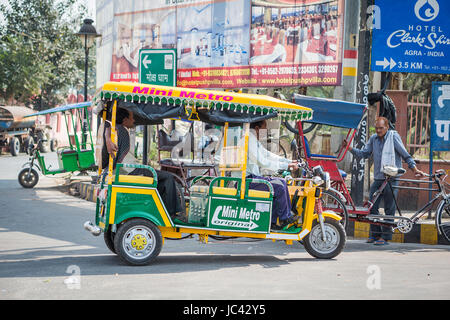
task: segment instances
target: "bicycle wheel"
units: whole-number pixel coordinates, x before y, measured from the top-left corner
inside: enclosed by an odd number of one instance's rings
[[[323,210],[328,210],[332,211],[341,216],[342,219],[340,221],[346,231],[347,231],[348,222],[349,218],[348,212],[345,206],[345,205],[338,195],[334,192],[329,190],[325,190],[322,194],[321,200],[322,202],[322,206]]]
[[[442,200],[439,204],[437,208],[436,215],[436,225],[440,233],[444,237],[447,242],[450,242],[450,201]]]

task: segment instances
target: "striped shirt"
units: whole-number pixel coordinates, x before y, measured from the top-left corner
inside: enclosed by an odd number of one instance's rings
[[[129,151],[130,149],[130,138],[128,130],[121,124],[117,124],[116,127],[117,135],[117,139],[118,143],[117,144],[118,150],[116,154],[116,158],[114,159],[113,168],[115,169],[117,163],[121,163]],[[103,141],[104,141],[102,149],[102,168],[108,168],[109,156],[106,145],[106,136],[105,138],[106,128],[112,127],[109,122],[105,122],[105,127],[103,135]]]

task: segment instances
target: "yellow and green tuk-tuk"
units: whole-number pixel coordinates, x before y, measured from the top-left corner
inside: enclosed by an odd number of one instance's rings
[[[345,231],[339,222],[340,216],[330,211],[321,211],[320,200],[322,190],[329,185],[328,176],[322,172],[315,176],[295,179],[289,178],[289,190],[291,197],[295,197],[296,209],[302,219],[279,230],[271,230],[272,206],[274,200],[272,184],[263,179],[251,179],[246,176],[250,123],[272,118],[280,117],[284,120],[305,120],[313,118],[311,109],[266,96],[207,90],[157,86],[134,83],[107,82],[94,97],[95,112],[111,122],[111,139],[117,143],[116,116],[117,108],[123,108],[133,112],[136,125],[156,124],[167,118],[188,118],[224,127],[219,166],[219,177],[199,176],[192,181],[186,221],[171,219],[157,190],[158,178],[155,168],[145,165],[121,163],[113,171],[113,156],[109,157],[109,164],[98,192],[95,223],[88,221],[83,226],[94,235],[99,235],[103,232],[107,247],[128,263],[134,265],[148,264],[158,256],[165,239],[181,239],[188,235],[198,235],[200,241],[207,243],[209,237],[240,237],[286,241],[287,245],[300,240],[312,256],[319,258],[333,258],[341,252],[346,242]],[[133,176],[120,173],[123,167],[148,169],[152,176]],[[266,190],[256,190],[251,187],[256,183],[265,184]],[[238,134],[231,135],[231,128],[238,128]]]
[[[54,175],[63,173],[95,171],[97,168],[95,164],[94,147],[89,120],[89,117],[85,117],[88,113],[88,108],[91,107],[91,102],[84,102],[61,106],[34,113],[23,118],[33,117],[57,113],[61,113],[64,117],[68,136],[69,146],[59,147],[56,149],[59,168],[52,168],[46,165],[44,157],[40,152],[41,146],[45,140],[39,139],[36,144],[30,143],[28,146],[29,161],[23,165],[23,169],[19,172],[18,179],[19,183],[25,188],[33,188],[39,181],[38,170],[44,175]],[[84,139],[80,140],[82,132],[76,130],[78,122],[80,128],[83,128],[83,118],[86,118],[86,123],[85,132],[89,134],[90,141]],[[72,124],[73,132],[73,143],[72,141],[69,128]]]

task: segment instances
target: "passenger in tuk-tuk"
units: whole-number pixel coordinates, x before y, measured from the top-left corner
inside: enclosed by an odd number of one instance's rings
[[[133,113],[123,108],[118,108],[116,115],[117,145],[114,144],[111,139],[111,130],[109,122],[105,122],[105,127],[103,137],[104,141],[102,149],[102,168],[108,168],[109,154],[113,155],[114,160],[113,167],[115,169],[117,163],[124,161],[126,157],[131,159],[129,160],[138,163],[135,158],[129,154],[130,146],[130,138],[128,129],[134,128],[135,124]],[[174,177],[171,174],[164,171],[156,170],[158,180],[157,189],[168,212],[171,217],[179,219],[183,221],[185,216],[181,209],[182,207],[179,198],[177,197],[176,184]],[[145,169],[140,169],[136,168],[128,175],[140,175],[149,176],[151,175],[149,171]],[[115,158],[114,157],[115,151],[117,154]]]
[[[285,180],[281,178],[260,176],[262,170],[276,175],[280,171],[297,168],[297,161],[293,161],[279,156],[269,151],[259,142],[261,130],[267,130],[267,123],[265,119],[251,124],[250,127],[249,142],[247,172],[248,178],[263,179],[269,181],[272,185],[274,190],[272,222],[272,229],[278,229],[296,221],[299,217],[291,213],[291,204],[288,187]],[[260,183],[251,183],[250,188],[258,190],[265,190],[265,185]],[[280,226],[277,225],[278,218]]]

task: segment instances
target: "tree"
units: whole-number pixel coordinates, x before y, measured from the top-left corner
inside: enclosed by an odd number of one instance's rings
[[[76,5],[74,0],[63,0],[56,2],[52,0],[9,0],[9,7],[1,4],[0,9],[4,16],[4,24],[0,29],[0,97],[10,103],[14,102],[28,105],[33,104],[37,110],[53,107],[62,102],[69,89],[83,84],[84,66],[84,51],[80,40],[75,34],[78,30],[87,11],[84,6]]]

